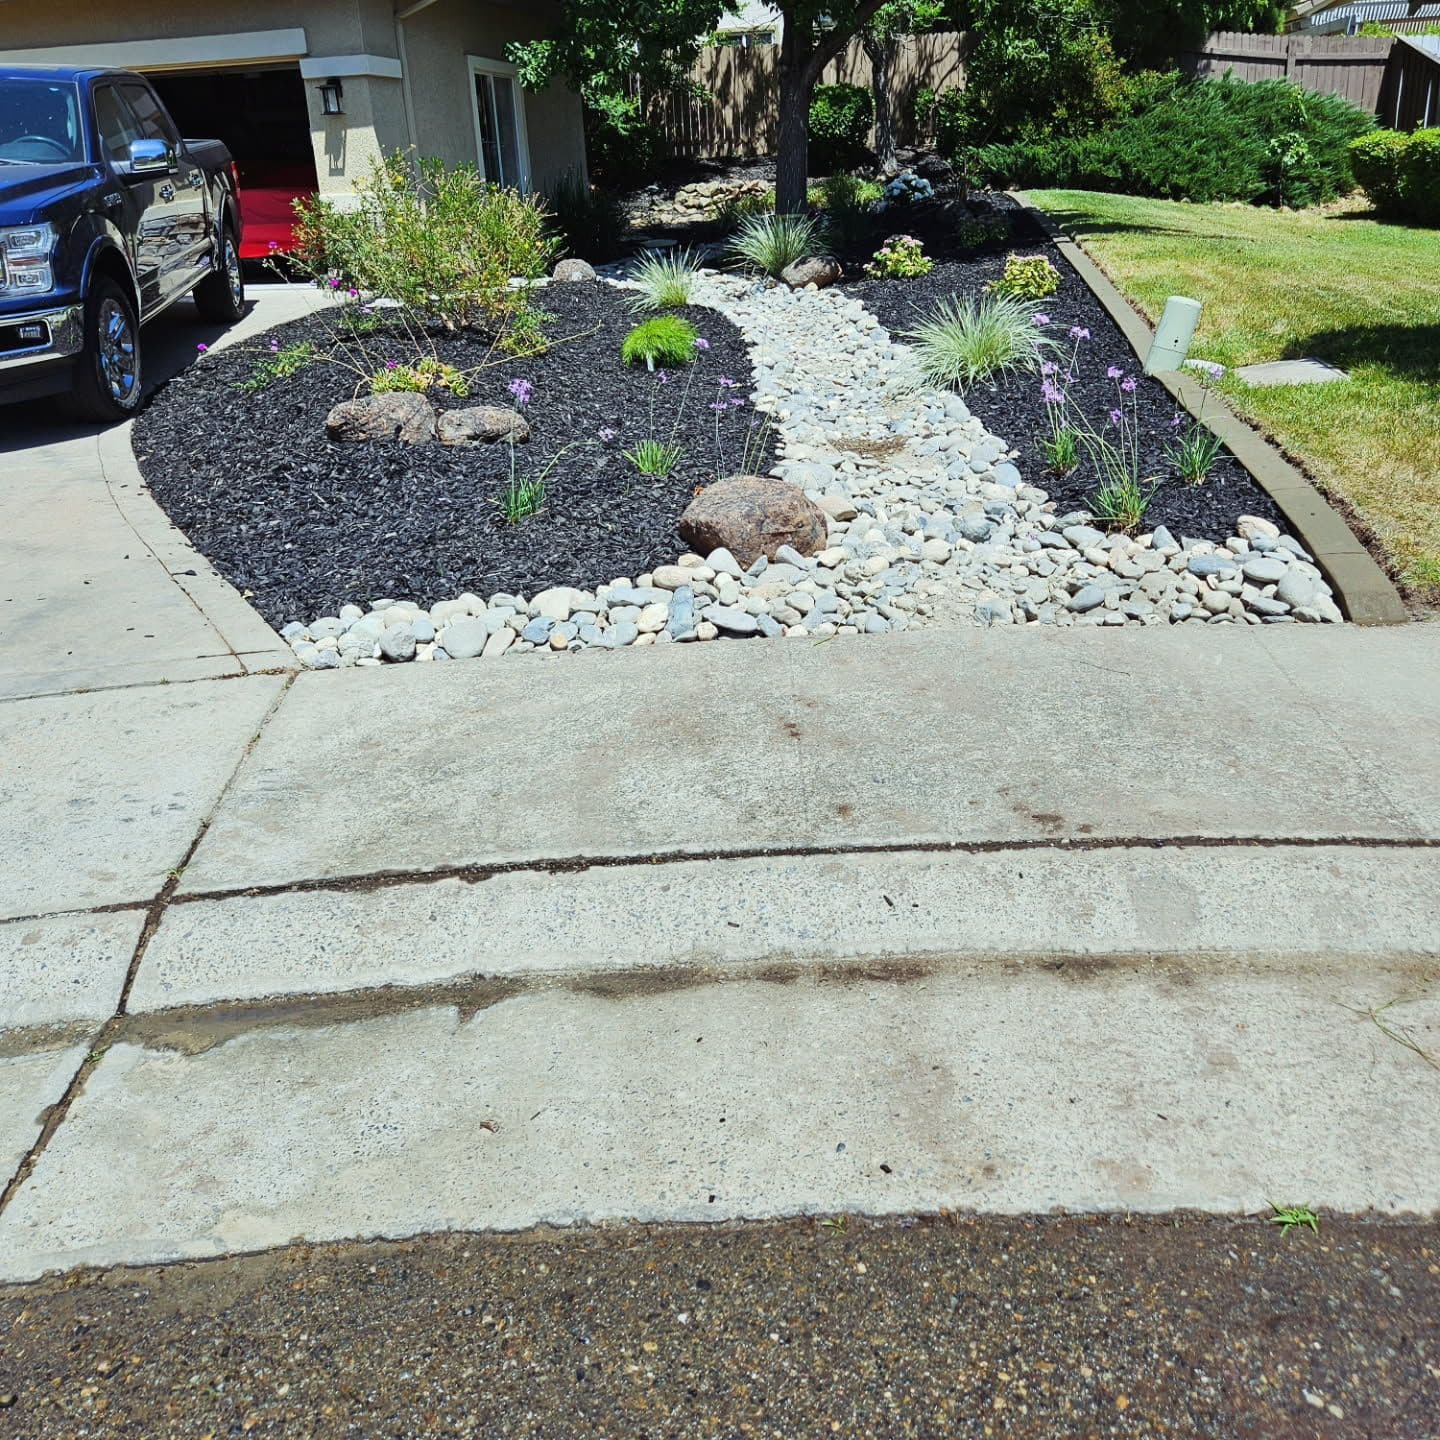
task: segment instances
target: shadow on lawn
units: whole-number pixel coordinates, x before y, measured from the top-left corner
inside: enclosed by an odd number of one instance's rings
[[[1384,369],[1398,379],[1440,386],[1440,324],[1380,324],[1351,326],[1314,332],[1293,341],[1285,349],[1286,358],[1320,357],[1348,371],[1365,364]]]
[[[1076,241],[1083,242],[1092,237],[1111,235],[1149,235],[1198,240],[1209,240],[1231,244],[1255,243],[1253,238],[1224,231],[1132,222],[1115,219],[1097,220],[1088,212],[1055,207],[1045,207],[1045,212],[1058,227]]]

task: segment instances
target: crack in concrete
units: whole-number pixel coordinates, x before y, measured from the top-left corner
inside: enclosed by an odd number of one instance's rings
[[[179,865],[171,871],[155,897],[145,906],[146,917],[131,956],[115,1012],[96,1029],[89,1052],[74,1074],[59,1101],[49,1108],[37,1138],[0,1193],[0,1215],[5,1211],[17,1190],[25,1183],[105,1053],[123,1028],[129,996],[145,953],[166,909],[174,896],[184,872],[261,737],[289,693],[296,677],[291,673],[272,701],[255,734],[248,740],[209,811],[203,817]],[[139,909],[139,904],[129,904],[126,909]]]
[[[1417,836],[1082,836],[1051,836],[987,841],[929,841],[857,842],[850,844],[774,844],[588,856],[542,857],[416,869],[386,869],[356,874],[192,891],[174,897],[174,904],[321,892],[366,891],[455,879],[478,884],[500,876],[519,873],[566,875],[606,869],[761,859],[816,859],[895,855],[982,855],[1052,851],[1083,853],[1133,849],[1344,849],[1423,850],[1440,849],[1440,837]]]

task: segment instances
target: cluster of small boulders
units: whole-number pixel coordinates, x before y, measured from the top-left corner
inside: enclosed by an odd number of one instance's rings
[[[1137,536],[1105,534],[1084,511],[1058,515],[1044,490],[1024,482],[1004,442],[988,432],[957,395],[918,387],[911,357],[858,301],[839,289],[797,289],[707,272],[694,298],[721,311],[741,329],[751,349],[755,407],[774,423],[781,443],[774,475],[798,488],[793,501],[823,514],[823,533],[794,514],[793,544],[770,544],[765,523],[790,506],[748,507],[751,522],[686,531],[695,549],[669,564],[589,590],[559,585],[532,596],[467,594],[429,607],[387,599],[283,630],[301,661],[311,667],[497,656],[512,652],[618,648],[728,638],[876,634],[924,625],[1266,624],[1341,620],[1329,587],[1300,543],[1261,517],[1244,517],[1224,543],[1170,534],[1163,526]]]
[[[764,180],[723,179],[690,183],[679,188],[668,198],[658,190],[646,195],[633,218],[636,224],[665,227],[713,219],[726,205],[748,199],[758,200],[769,195],[770,187]]]

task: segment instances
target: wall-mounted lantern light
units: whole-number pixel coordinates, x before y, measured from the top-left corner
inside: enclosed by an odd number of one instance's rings
[[[327,116],[343,115],[343,86],[340,78],[332,78],[319,85],[319,91],[321,99],[322,113]]]

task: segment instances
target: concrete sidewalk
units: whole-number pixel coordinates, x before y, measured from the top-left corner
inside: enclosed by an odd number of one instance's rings
[[[64,423],[48,403],[0,410],[0,526],[5,552],[0,578],[0,699],[74,690],[235,675],[294,665],[290,649],[173,527],[145,490],[130,447],[129,425],[102,428]],[[197,344],[232,345],[305,312],[315,304],[310,292],[298,287],[256,287],[247,318],[227,331],[200,321],[188,299],[144,330],[147,387],[153,388],[194,360]]]
[[[0,958],[8,983],[0,1037],[0,1155],[16,1174],[0,1211],[0,1276],[17,1280],[57,1267],[229,1253],[288,1241],[616,1218],[719,1218],[828,1210],[1248,1207],[1287,1197],[1330,1207],[1431,1212],[1440,1199],[1440,628],[927,633],[815,645],[789,642],[223,680],[21,700],[0,707],[0,832],[11,860],[0,882]]]

